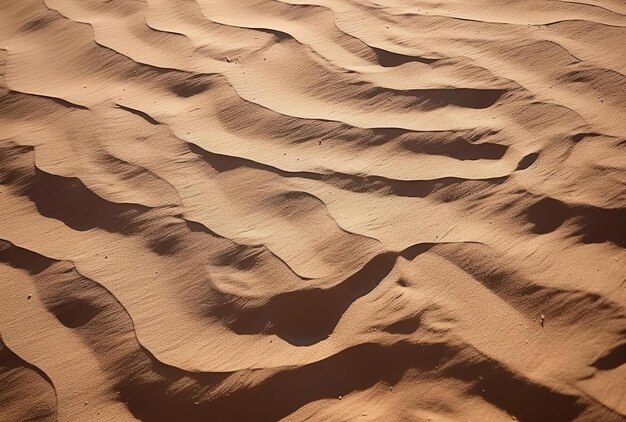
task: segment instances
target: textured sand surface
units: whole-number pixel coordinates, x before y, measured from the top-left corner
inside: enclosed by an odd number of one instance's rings
[[[626,1],[617,0],[0,0],[0,421],[503,421],[624,421],[626,411]]]

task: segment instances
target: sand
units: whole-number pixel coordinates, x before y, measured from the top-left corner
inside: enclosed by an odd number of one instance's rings
[[[1,0],[0,5],[0,421],[509,421],[624,421],[626,414],[626,3],[622,0]]]

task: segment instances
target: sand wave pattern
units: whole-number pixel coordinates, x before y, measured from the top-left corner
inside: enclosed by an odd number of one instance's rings
[[[626,7],[622,0],[463,0],[8,0],[0,1],[0,421],[461,421],[623,421],[626,417],[626,70]]]

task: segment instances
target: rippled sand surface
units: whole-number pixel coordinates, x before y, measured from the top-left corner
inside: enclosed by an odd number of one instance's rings
[[[1,0],[0,5],[0,421],[503,421],[624,421],[626,413],[626,3],[621,0]]]

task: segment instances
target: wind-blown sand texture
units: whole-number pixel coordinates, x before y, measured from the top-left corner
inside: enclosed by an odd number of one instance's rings
[[[0,5],[0,421],[349,421],[624,421],[626,413],[626,1],[615,0],[1,0]]]

